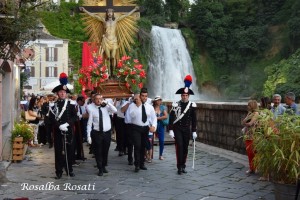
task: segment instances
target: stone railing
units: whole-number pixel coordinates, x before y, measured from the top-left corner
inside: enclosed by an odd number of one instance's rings
[[[241,120],[246,116],[247,112],[247,103],[231,102],[201,102],[197,104],[197,132],[198,136],[197,141],[210,145],[229,150],[240,153],[245,154],[245,146],[242,138],[241,129],[243,128],[241,124]],[[168,103],[169,109],[172,104]]]

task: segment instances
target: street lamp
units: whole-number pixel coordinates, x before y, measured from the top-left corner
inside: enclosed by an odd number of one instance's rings
[[[41,49],[41,40],[42,30],[43,28],[40,24],[37,28],[37,30],[38,28],[37,33],[39,48],[39,87],[38,89],[39,91],[42,86],[42,72],[41,74],[42,68],[42,62],[41,58],[42,54]]]

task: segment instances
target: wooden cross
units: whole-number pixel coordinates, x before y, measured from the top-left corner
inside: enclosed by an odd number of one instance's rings
[[[113,9],[115,13],[121,13],[125,12],[126,13],[131,11],[136,7],[134,6],[114,6],[113,3],[114,0],[106,0],[106,6],[81,6],[83,7],[88,11],[92,13],[105,13],[107,9]]]

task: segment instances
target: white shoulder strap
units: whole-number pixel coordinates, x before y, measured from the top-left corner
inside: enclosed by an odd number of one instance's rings
[[[64,105],[59,115],[56,119],[58,121],[59,121],[66,109],[68,101],[69,100],[65,99]]]
[[[191,103],[191,102],[190,100],[186,107],[184,111],[173,123],[174,125],[176,123],[185,115],[189,108]]]

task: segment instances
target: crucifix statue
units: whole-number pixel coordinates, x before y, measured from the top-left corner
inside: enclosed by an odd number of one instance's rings
[[[106,59],[109,71],[110,71],[110,76],[113,76],[113,70],[116,65],[116,60],[120,58],[120,56],[126,55],[126,50],[130,50],[130,45],[134,43],[133,39],[138,30],[135,19],[132,15],[140,8],[136,6],[113,6],[113,0],[106,0],[106,6],[83,6],[78,9],[88,15],[82,19],[85,21],[86,27],[85,29],[90,37],[90,41],[94,42],[100,46],[99,51],[100,55]],[[115,12],[119,12],[126,13],[115,17]],[[98,14],[105,12],[105,16]]]

